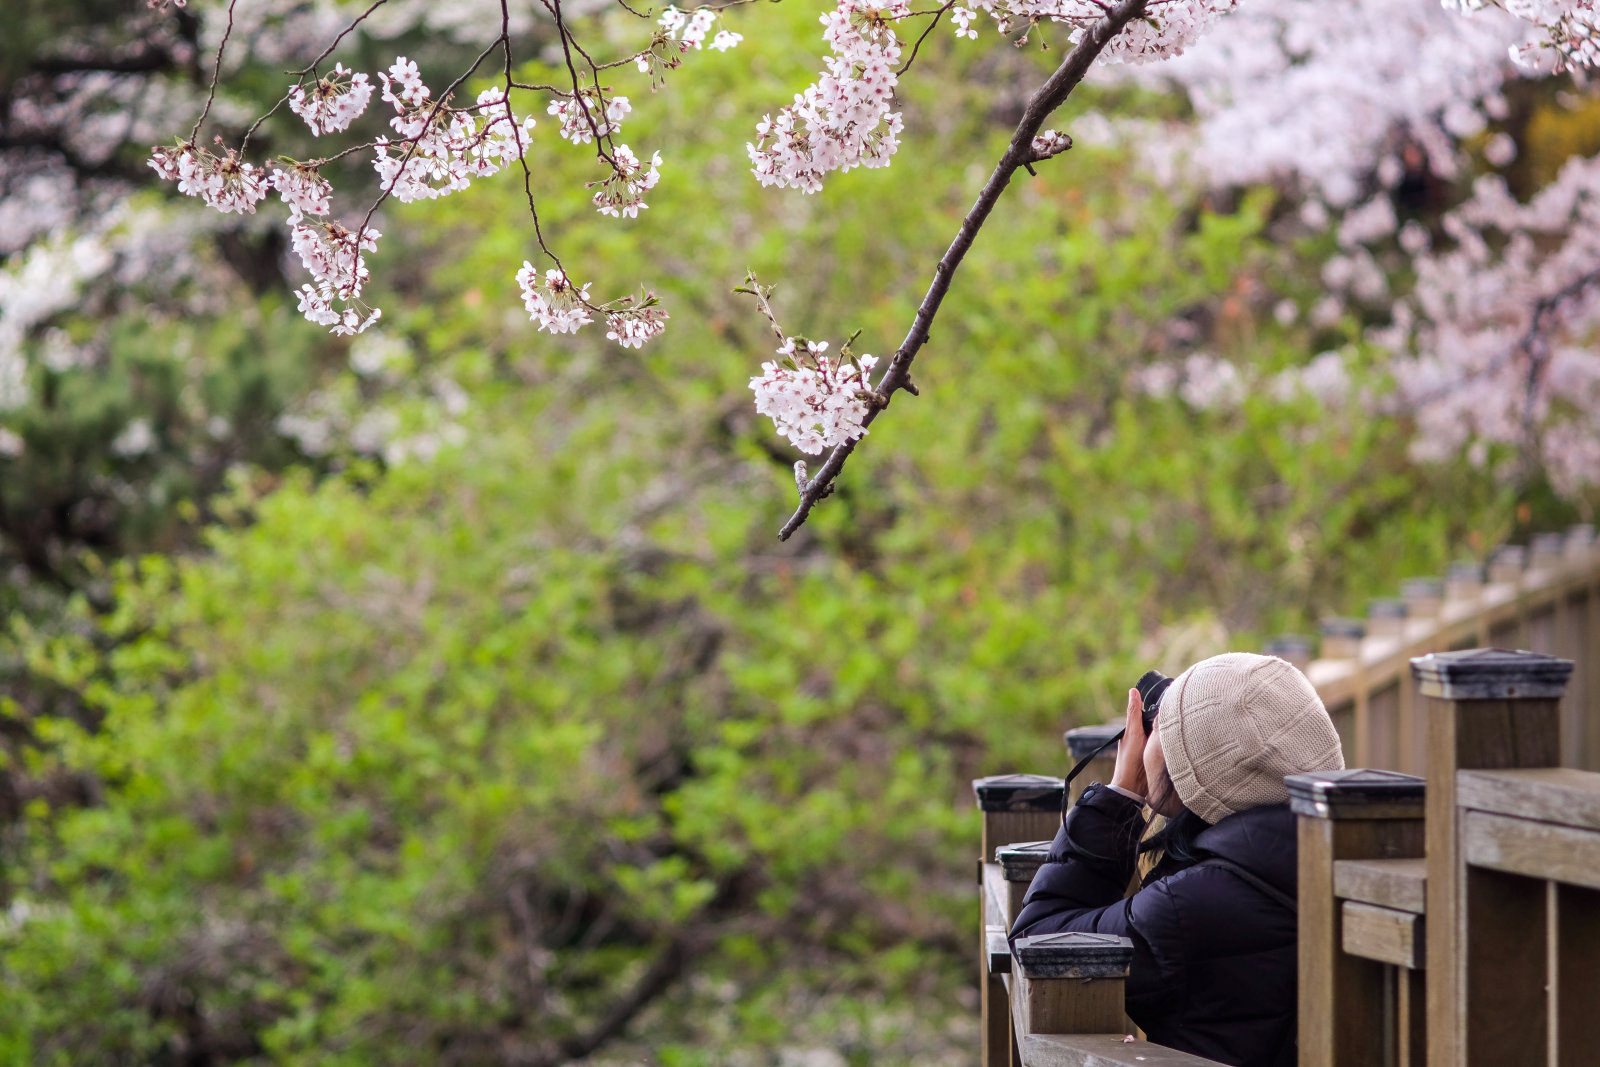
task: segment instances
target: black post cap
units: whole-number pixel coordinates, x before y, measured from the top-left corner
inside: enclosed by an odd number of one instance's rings
[[[1059,811],[1062,804],[1063,778],[1032,774],[1009,774],[989,777],[973,780],[972,784],[979,809],[988,812]]]
[[[1489,648],[1429,654],[1411,659],[1412,670],[1423,695],[1448,700],[1492,700],[1560,698],[1574,667],[1573,661],[1533,652]]]
[[[1291,810],[1300,815],[1331,819],[1348,818],[1370,819],[1423,818],[1426,780],[1416,776],[1387,770],[1357,768],[1297,774],[1284,778],[1289,791]]]
[[[1436,599],[1442,596],[1444,591],[1444,581],[1437,577],[1418,577],[1405,580],[1402,584],[1402,596],[1409,600],[1428,599]]]
[[[1076,761],[1087,757],[1118,734],[1125,727],[1121,723],[1108,723],[1104,724],[1079,727],[1066,731],[1063,736],[1071,758]],[[1114,755],[1114,748],[1107,748],[1105,755]]]
[[[1113,935],[1082,932],[1064,932],[1018,938],[1013,943],[1013,954],[1024,976],[1030,979],[1053,978],[1114,978],[1127,976],[1133,954],[1133,945],[1130,939]]]
[[[1045,862],[1053,842],[1045,840],[1030,842],[1016,843],[999,846],[995,853],[995,861],[1001,866],[1005,880],[1009,882],[1030,882],[1040,866]]]

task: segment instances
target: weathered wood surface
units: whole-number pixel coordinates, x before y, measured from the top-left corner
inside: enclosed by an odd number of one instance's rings
[[[1424,943],[1424,919],[1416,913],[1387,908],[1352,900],[1342,902],[1342,946],[1345,953],[1371,960],[1412,969],[1423,968],[1425,964]]]
[[[1460,771],[1457,776],[1458,798],[1462,805],[1476,810],[1600,831],[1600,773],[1555,767],[1485,771]]]
[[[1384,1020],[1386,1013],[1383,963],[1345,952],[1344,915],[1334,887],[1335,864],[1339,859],[1414,858],[1422,853],[1423,825],[1419,819],[1388,819],[1330,818],[1302,815],[1299,819],[1299,985],[1300,1067],[1381,1067],[1385,1062]]]
[[[1426,859],[1418,857],[1402,859],[1355,859],[1334,861],[1334,894],[1340,898],[1359,901],[1416,914],[1424,914],[1426,910]]]
[[[1543,882],[1468,866],[1462,881],[1463,908],[1459,948],[1464,964],[1460,1030],[1464,1044],[1453,1062],[1468,1067],[1515,1067],[1547,1064],[1549,1023],[1546,888]],[[1440,1032],[1437,1015],[1430,1011],[1430,1032],[1434,1037],[1429,1064],[1437,1064]],[[1429,970],[1430,987],[1436,983],[1436,972]]]
[[[1460,771],[1553,767],[1560,761],[1558,699],[1542,694],[1532,699],[1440,699],[1437,693],[1493,691],[1492,679],[1481,678],[1482,656],[1464,652],[1460,657],[1429,656],[1420,690],[1426,697],[1429,775],[1426,800],[1427,1024],[1430,1067],[1479,1067],[1546,1062],[1548,1023],[1545,974],[1545,888],[1541,882],[1468,866],[1464,846],[1463,815],[1472,815],[1459,805]],[[1524,654],[1524,662],[1507,671],[1507,682],[1562,669],[1547,657]],[[1451,677],[1455,664],[1465,665],[1459,677]],[[1504,922],[1496,926],[1498,910],[1504,909]]]
[[[1140,1040],[1125,1042],[1125,1035],[1113,1034],[1084,1035],[1027,1035],[1021,1039],[1022,1060],[1026,1067],[1222,1067],[1215,1061]]]
[[[1540,880],[1600,889],[1600,833],[1553,824],[1477,811],[1466,811],[1462,823],[1462,846],[1466,863],[1472,866]]]
[[[1557,1067],[1589,1067],[1600,1057],[1600,891],[1568,886],[1556,886],[1553,893],[1556,916],[1553,942],[1556,949],[1555,971],[1557,1012],[1555,1034]]]

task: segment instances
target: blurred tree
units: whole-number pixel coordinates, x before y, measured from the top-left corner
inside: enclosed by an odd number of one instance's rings
[[[575,193],[548,208],[602,275],[650,265],[649,283],[686,313],[657,345],[626,353],[581,336],[554,342],[498,311],[526,247],[511,187],[430,206],[399,244],[389,316],[352,355],[358,370],[290,409],[299,441],[352,440],[370,390],[428,381],[416,397],[389,401],[383,462],[272,487],[246,478],[218,508],[204,553],[121,566],[109,614],[80,607],[66,633],[20,633],[30,669],[86,701],[90,716],[17,713],[42,745],[20,752],[23,818],[6,835],[6,918],[0,928],[0,1058],[42,1063],[183,1062],[758,1063],[807,1047],[852,1063],[966,1062],[973,1021],[950,1008],[971,990],[966,908],[976,831],[964,780],[1000,766],[1047,769],[1061,727],[1104,716],[1137,669],[1195,654],[1197,630],[1229,645],[1443,562],[1471,531],[1493,536],[1508,500],[1457,464],[1416,468],[1399,418],[1330,418],[1369,382],[1354,322],[1334,326],[1353,354],[1344,388],[1314,392],[1299,377],[1312,327],[1273,319],[1274,303],[1316,291],[1316,251],[1274,241],[1275,194],[1261,190],[1225,210],[1198,210],[1151,185],[1122,150],[1096,150],[1023,186],[971,254],[981,289],[952,292],[935,350],[941,381],[884,428],[894,446],[865,451],[857,477],[785,547],[769,535],[790,458],[754,419],[737,353],[759,343],[758,324],[717,279],[787,268],[776,301],[806,330],[848,306],[869,336],[905,321],[930,219],[953,221],[970,191],[959,148],[999,148],[979,117],[1004,73],[935,47],[948,75],[909,94],[905,107],[937,132],[887,173],[857,173],[795,206],[726,165],[739,133],[703,121],[737,93],[775,90],[796,58],[781,35],[762,45],[756,74],[729,68],[639,109],[684,146],[645,219],[621,234]],[[1214,366],[1161,390],[1136,384],[1201,348],[1287,382],[1214,403]],[[584,160],[555,158],[553,178],[575,188]]]

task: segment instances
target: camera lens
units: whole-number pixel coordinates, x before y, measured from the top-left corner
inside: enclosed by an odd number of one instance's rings
[[[1142,718],[1146,731],[1150,730],[1159,710],[1160,701],[1173,679],[1155,670],[1149,670],[1141,677],[1136,685],[1143,702]]]

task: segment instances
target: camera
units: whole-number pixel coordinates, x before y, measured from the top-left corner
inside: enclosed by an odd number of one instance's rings
[[[1142,719],[1147,737],[1152,728],[1159,710],[1160,701],[1173,679],[1156,670],[1150,670],[1140,677],[1136,685],[1143,703]]]

